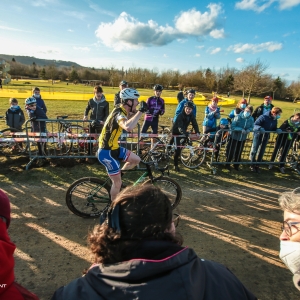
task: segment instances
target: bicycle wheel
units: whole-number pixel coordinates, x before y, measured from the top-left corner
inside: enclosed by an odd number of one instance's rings
[[[187,146],[182,149],[181,154],[181,160],[182,164],[188,168],[192,169],[196,168],[202,164],[205,158],[206,154],[206,152],[202,143],[200,143],[196,146]]]
[[[84,177],[72,183],[68,189],[66,195],[66,203],[69,209],[75,214],[81,217],[88,218],[93,218],[98,217],[107,206],[111,203],[110,198],[110,186],[107,182],[97,178],[91,177]]]
[[[153,181],[150,180],[152,179],[147,180],[144,184],[152,184],[156,186],[162,190],[168,197],[171,203],[172,207],[172,210],[176,208],[180,202],[182,197],[182,192],[181,188],[177,182],[172,179],[171,178],[162,176],[163,177],[158,177],[153,179]]]
[[[22,150],[21,143],[15,142],[14,138],[12,135],[8,134],[8,135],[2,133],[7,132],[18,132],[18,130],[14,128],[7,128],[0,131],[0,137],[5,139],[5,141],[1,141],[0,144],[0,153],[5,156],[17,156],[22,154]]]
[[[146,162],[155,161],[157,162],[161,160],[165,151],[165,147],[163,143],[160,139],[155,137],[151,138],[145,137],[146,138],[141,138],[140,142],[139,155],[141,159],[142,162]]]

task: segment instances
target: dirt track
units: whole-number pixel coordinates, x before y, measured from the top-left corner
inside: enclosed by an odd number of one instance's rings
[[[288,188],[284,184],[278,185],[273,191],[269,186],[250,179],[246,182],[237,181],[233,184],[231,180],[222,177],[223,184],[221,188],[217,183],[219,179],[212,180],[207,177],[187,180],[182,176],[181,184],[183,191],[183,197],[180,207],[180,211],[183,219],[178,228],[184,237],[185,245],[194,248],[200,257],[217,261],[224,264],[254,293],[261,299],[299,299],[298,291],[293,287],[291,273],[287,270],[278,257],[280,226],[282,214],[277,205],[278,193]],[[83,219],[69,212],[65,204],[65,187],[42,183],[37,186],[1,183],[1,187],[9,194],[12,206],[12,220],[9,232],[12,239],[18,248],[15,255],[16,261],[15,273],[17,281],[35,293],[42,299],[49,299],[55,290],[62,285],[81,275],[82,270],[90,265],[89,252],[86,246],[86,239],[87,231],[99,220]],[[294,185],[297,178],[293,178]],[[189,190],[188,186],[193,188]]]

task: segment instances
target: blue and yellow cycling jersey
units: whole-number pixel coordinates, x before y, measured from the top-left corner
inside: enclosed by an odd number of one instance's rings
[[[125,109],[121,106],[113,109],[113,110],[106,120],[100,136],[99,139],[99,148],[109,150],[115,150],[119,148],[118,140],[122,132],[122,128],[118,125],[121,120],[127,120],[127,113]]]

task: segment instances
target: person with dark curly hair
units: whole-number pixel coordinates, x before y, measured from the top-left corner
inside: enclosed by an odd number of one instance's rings
[[[90,248],[94,258],[94,263],[83,277],[76,279],[67,285],[58,289],[53,296],[51,300],[102,299],[141,299],[145,300],[162,299],[180,300],[185,299],[201,299],[206,300],[211,299],[258,299],[225,267],[217,263],[199,258],[193,249],[182,246],[182,237],[176,233],[171,204],[167,196],[158,188],[149,184],[140,186],[130,187],[120,192],[102,218],[102,224],[94,227],[88,238]]]

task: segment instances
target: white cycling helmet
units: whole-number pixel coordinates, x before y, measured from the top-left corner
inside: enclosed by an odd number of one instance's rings
[[[30,97],[25,100],[25,105],[30,105],[36,103],[36,99],[34,97]]]
[[[140,95],[137,90],[130,88],[126,88],[121,91],[120,90],[120,94],[121,102],[126,104],[127,100],[131,100],[136,99],[140,97]]]

